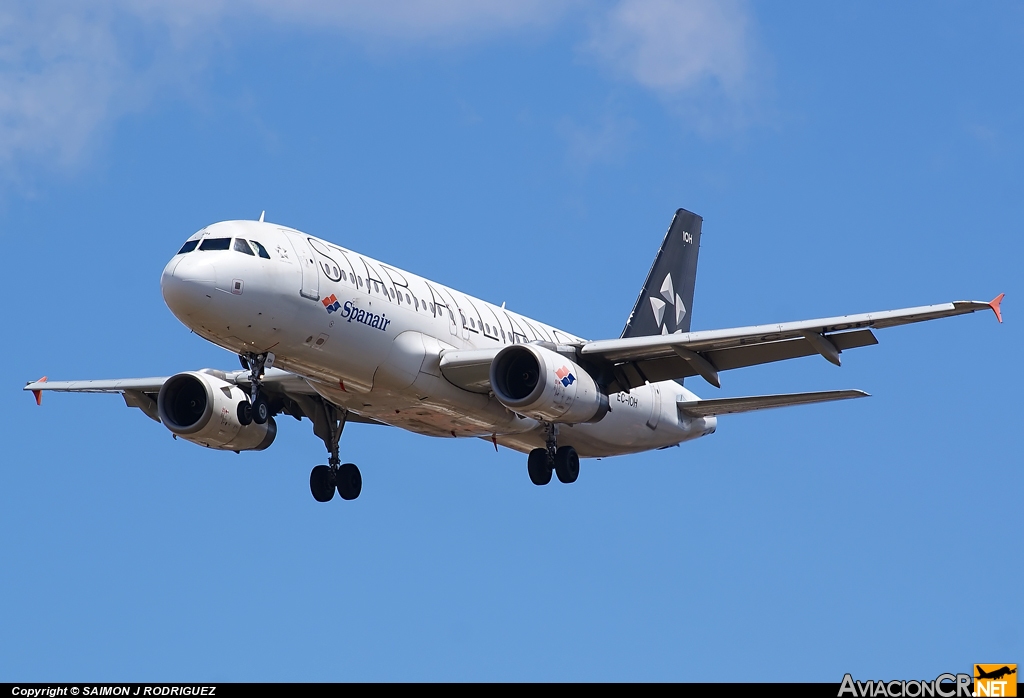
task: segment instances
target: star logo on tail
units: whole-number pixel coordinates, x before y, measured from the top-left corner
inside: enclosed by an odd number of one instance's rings
[[[665,276],[660,289],[660,297],[652,295],[649,299],[657,324],[661,329],[662,336],[670,333],[666,323],[666,311],[671,305],[672,311],[668,313],[668,317],[674,317],[674,326],[678,326],[686,314],[687,310],[680,297],[675,291],[672,277],[670,273]],[[677,329],[674,333],[682,332]]]

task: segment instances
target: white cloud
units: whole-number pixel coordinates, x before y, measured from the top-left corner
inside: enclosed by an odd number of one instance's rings
[[[619,75],[629,78],[648,88],[666,93],[678,93],[709,81],[729,93],[742,89],[748,75],[750,54],[750,17],[745,4],[736,0],[622,0],[598,23],[588,47]]]
[[[6,0],[0,7],[0,172],[12,177],[24,162],[41,162],[60,167],[74,165],[91,146],[102,129],[169,83],[186,84],[205,51],[200,40],[220,31],[228,35],[240,20],[273,21],[305,27],[338,31],[369,40],[439,43],[475,41],[500,32],[544,25],[558,18],[570,0],[392,0],[335,2],[318,0],[95,0],[88,3],[51,0]]]
[[[525,27],[541,25],[557,19],[574,0],[403,0],[197,0],[111,0],[127,11],[181,28],[191,28],[223,18],[266,18],[294,24],[340,30],[371,37],[401,39],[407,41],[432,40],[457,41]]]
[[[0,8],[0,172],[12,177],[24,163],[45,163],[59,167],[74,165],[92,146],[101,131],[164,87],[187,84],[207,55],[210,37],[227,36],[247,22],[267,22],[331,31],[381,46],[471,44],[503,33],[530,31],[565,19],[578,0],[307,0],[94,0],[88,3],[53,0],[6,0]],[[575,15],[595,20],[588,48],[619,75],[663,94],[678,94],[710,82],[729,95],[741,94],[749,67],[749,17],[744,5],[732,0],[623,0]]]
[[[105,24],[86,14],[54,14],[41,4],[0,9],[0,167],[10,169],[17,157],[40,156],[65,165],[75,161],[88,142],[89,137],[106,118],[111,100],[128,76],[125,67],[119,58],[115,40]]]
[[[758,54],[753,35],[753,19],[744,0],[622,0],[596,21],[589,41],[584,46],[586,54],[594,58],[616,77],[642,86],[656,93],[686,126],[706,135],[736,131],[757,118],[765,119],[763,99],[768,81],[764,57]]]

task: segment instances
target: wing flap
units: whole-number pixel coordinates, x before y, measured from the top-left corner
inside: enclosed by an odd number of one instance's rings
[[[820,354],[808,339],[802,338],[771,343],[765,343],[708,352],[704,355],[718,371],[728,370]],[[618,390],[625,390],[642,385],[647,381],[671,380],[699,375],[694,365],[678,356],[673,352],[671,356],[661,358],[623,363],[615,367],[616,385],[612,387]],[[877,340],[870,329],[827,335],[827,339],[840,351],[877,344]]]
[[[677,408],[684,415],[695,418],[739,413],[797,405],[869,397],[869,394],[859,390],[840,390],[803,393],[769,395],[676,402]]]
[[[124,390],[122,395],[127,406],[138,408],[154,421],[161,422],[159,415],[158,406],[156,401],[151,395],[141,391],[133,390]]]

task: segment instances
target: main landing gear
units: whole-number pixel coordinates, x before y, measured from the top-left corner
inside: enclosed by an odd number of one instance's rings
[[[270,416],[269,406],[261,390],[262,386],[262,378],[266,370],[272,367],[274,359],[274,354],[268,352],[259,354],[249,353],[239,355],[241,366],[250,371],[250,402],[240,402],[238,406],[237,419],[243,426],[254,422],[258,424],[265,424]]]
[[[546,441],[546,448],[538,448],[531,451],[528,457],[528,471],[531,481],[536,485],[540,486],[548,484],[551,480],[553,470],[561,482],[568,484],[575,482],[578,478],[580,467],[579,457],[575,449],[571,446],[557,447],[557,425],[548,423],[545,427]]]
[[[357,466],[352,463],[340,464],[339,443],[348,412],[340,410],[330,403],[321,399],[320,408],[314,418],[314,433],[322,439],[330,454],[329,465],[318,465],[313,468],[310,477],[310,488],[313,498],[320,503],[332,500],[336,489],[342,500],[354,500],[360,495],[362,483],[361,474]]]
[[[361,492],[362,480],[358,467],[352,463],[341,464],[339,453],[339,442],[347,417],[347,412],[324,399],[301,396],[303,413],[313,421],[313,434],[322,439],[330,455],[328,465],[316,465],[310,473],[310,491],[316,501],[325,502],[333,499],[336,490],[343,500],[355,500]],[[238,403],[237,420],[244,425],[266,423],[270,417],[270,408],[263,390],[262,379],[266,371],[273,366],[274,354],[268,352],[259,354],[250,353],[240,354],[239,359],[242,367],[250,372],[250,400]]]

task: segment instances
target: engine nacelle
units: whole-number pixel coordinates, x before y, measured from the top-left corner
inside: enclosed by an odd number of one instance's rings
[[[608,396],[601,392],[592,377],[574,362],[551,350],[532,344],[519,344],[506,347],[495,356],[490,368],[490,383],[496,398],[504,405],[513,411],[540,421],[568,423],[597,422],[609,411]]]
[[[276,437],[276,424],[272,417],[263,425],[253,423],[243,426],[238,418],[238,403],[248,401],[248,395],[236,385],[204,372],[186,372],[174,375],[165,382],[160,391],[157,402],[159,415],[163,424],[176,435],[205,447],[223,450],[263,450],[270,446]]]

